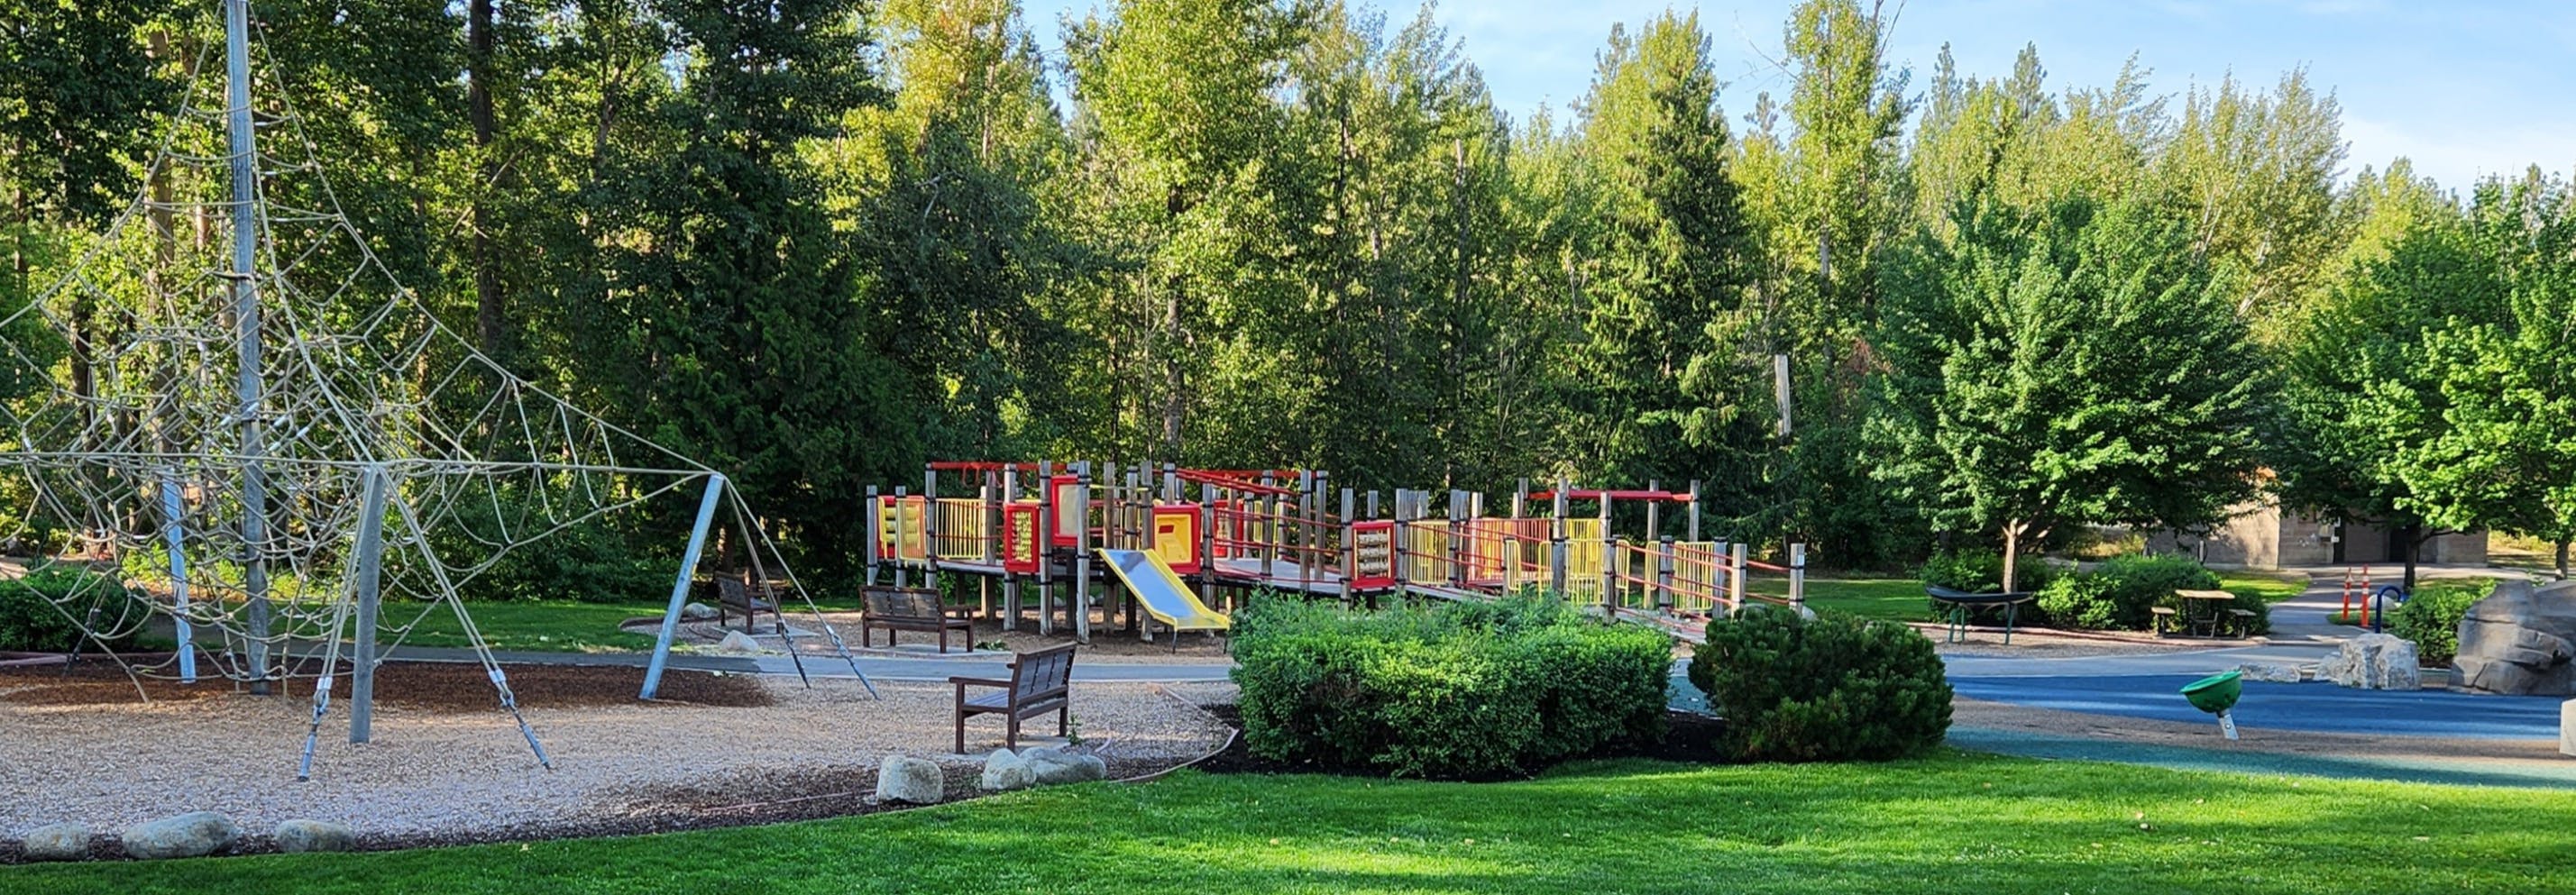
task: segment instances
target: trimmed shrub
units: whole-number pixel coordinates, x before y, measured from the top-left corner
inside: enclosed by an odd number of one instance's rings
[[[2473,604],[2492,594],[2496,581],[2444,582],[2422,584],[2408,600],[2388,612],[2389,633],[2417,644],[2420,663],[2430,666],[2446,666],[2457,655],[2459,626]]]
[[[115,577],[60,563],[34,564],[23,578],[0,579],[0,650],[42,652],[69,652],[84,639],[76,620],[93,625],[97,631],[113,635],[107,645],[119,650],[130,646],[150,610]]]
[[[1291,598],[1262,598],[1238,617],[1233,648],[1246,744],[1255,754],[1274,760],[1408,777],[1479,778],[1521,774],[1616,743],[1651,741],[1661,737],[1670,640],[1649,628],[1598,623],[1558,600],[1522,597],[1487,603],[1363,612]]]
[[[1726,720],[1723,749],[1744,760],[1887,760],[1917,753],[1941,742],[1950,723],[1952,691],[1931,641],[1904,625],[1829,614],[1808,621],[1795,612],[1764,607],[1710,624],[1707,642],[1695,652],[1688,673]]]
[[[2217,576],[2191,559],[2168,556],[2128,555],[2107,560],[2094,570],[2061,578],[2042,591],[2035,601],[2053,624],[2063,627],[2099,630],[2150,630],[2153,625],[2153,608],[2163,606],[2187,612],[2208,610],[2184,605],[2174,592],[2181,589],[2213,590],[2221,586]],[[2239,594],[2229,606],[2254,613],[2248,624],[2250,634],[2268,633],[2268,606],[2257,596]]]

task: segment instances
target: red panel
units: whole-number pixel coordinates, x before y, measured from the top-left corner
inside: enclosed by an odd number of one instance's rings
[[[1038,572],[1041,552],[1039,546],[1045,539],[1045,517],[1036,503],[1012,503],[1004,507],[1004,530],[1001,542],[1002,562],[1006,571],[1017,574],[1034,574]]]
[[[1354,522],[1350,525],[1351,543],[1350,581],[1354,588],[1369,589],[1394,587],[1396,581],[1397,546],[1394,540],[1394,523],[1390,520]]]

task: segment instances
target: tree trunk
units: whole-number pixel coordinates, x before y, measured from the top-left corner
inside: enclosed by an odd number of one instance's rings
[[[506,333],[502,291],[492,249],[490,213],[484,197],[497,186],[498,163],[492,148],[496,130],[490,83],[493,60],[495,0],[470,0],[468,22],[468,106],[481,182],[468,209],[472,219],[470,251],[476,297],[478,340],[483,351],[497,360],[505,357],[504,344]]]
[[[2014,592],[2017,581],[2017,555],[2019,538],[2024,525],[2018,520],[2008,520],[2003,529],[2002,573],[2001,588],[2006,593]]]
[[[1184,377],[1182,365],[1183,341],[1180,329],[1180,291],[1175,281],[1166,293],[1163,326],[1164,404],[1162,435],[1164,456],[1182,458],[1183,419],[1185,406],[1183,397]]]
[[[2403,560],[2404,568],[2402,587],[2406,593],[2413,594],[2417,584],[2420,549],[2423,540],[2421,523],[2412,523],[2399,528],[2400,537],[2404,550]]]
[[[2562,538],[2555,543],[2555,565],[2556,577],[2561,580],[2567,580],[2570,575],[2570,540]]]

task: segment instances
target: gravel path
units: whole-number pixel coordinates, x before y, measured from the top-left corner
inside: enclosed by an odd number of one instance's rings
[[[102,832],[186,810],[219,810],[256,833],[295,816],[348,823],[373,845],[485,840],[673,828],[776,818],[781,812],[739,812],[742,805],[872,790],[875,765],[893,751],[929,757],[951,767],[951,799],[980,767],[982,752],[1000,746],[1002,722],[990,716],[968,722],[968,756],[951,754],[950,688],[937,684],[879,683],[884,701],[870,700],[854,681],[823,681],[813,690],[764,678],[775,705],[736,708],[664,703],[531,708],[527,717],[555,760],[555,771],[540,769],[507,715],[496,710],[456,711],[380,706],[374,744],[347,744],[345,710],[338,704],[326,721],[311,783],[295,782],[295,764],[309,714],[309,700],[221,694],[193,700],[81,705],[37,704],[0,697],[0,838],[55,821],[78,820]],[[1150,770],[1198,757],[1225,742],[1225,729],[1146,683],[1077,685],[1072,708],[1083,745],[1109,760],[1113,773]],[[853,813],[864,798],[843,795],[842,807],[819,813]]]

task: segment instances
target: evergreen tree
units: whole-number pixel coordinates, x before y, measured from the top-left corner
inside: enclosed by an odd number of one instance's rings
[[[1582,313],[1587,340],[1577,357],[1585,374],[1591,423],[1571,433],[1598,478],[1609,481],[1683,480],[1742,481],[1755,475],[1768,442],[1769,402],[1756,377],[1768,367],[1754,330],[1760,311],[1747,300],[1754,271],[1754,243],[1728,170],[1730,149],[1705,35],[1695,17],[1668,13],[1646,25],[1633,41],[1616,29],[1600,63],[1601,73],[1584,105],[1584,148],[1601,192],[1596,272]]]
[[[799,153],[808,141],[833,134],[846,111],[877,99],[857,0],[667,0],[651,10],[663,23],[664,58],[686,61],[671,89],[646,113],[659,140],[637,146],[606,142],[599,178],[584,191],[584,233],[596,248],[596,277],[565,291],[586,390],[638,421],[648,437],[732,474],[736,487],[827,569],[858,559],[863,485],[908,478],[918,461],[917,408],[906,403],[866,305],[847,241],[834,232],[818,178]]]

